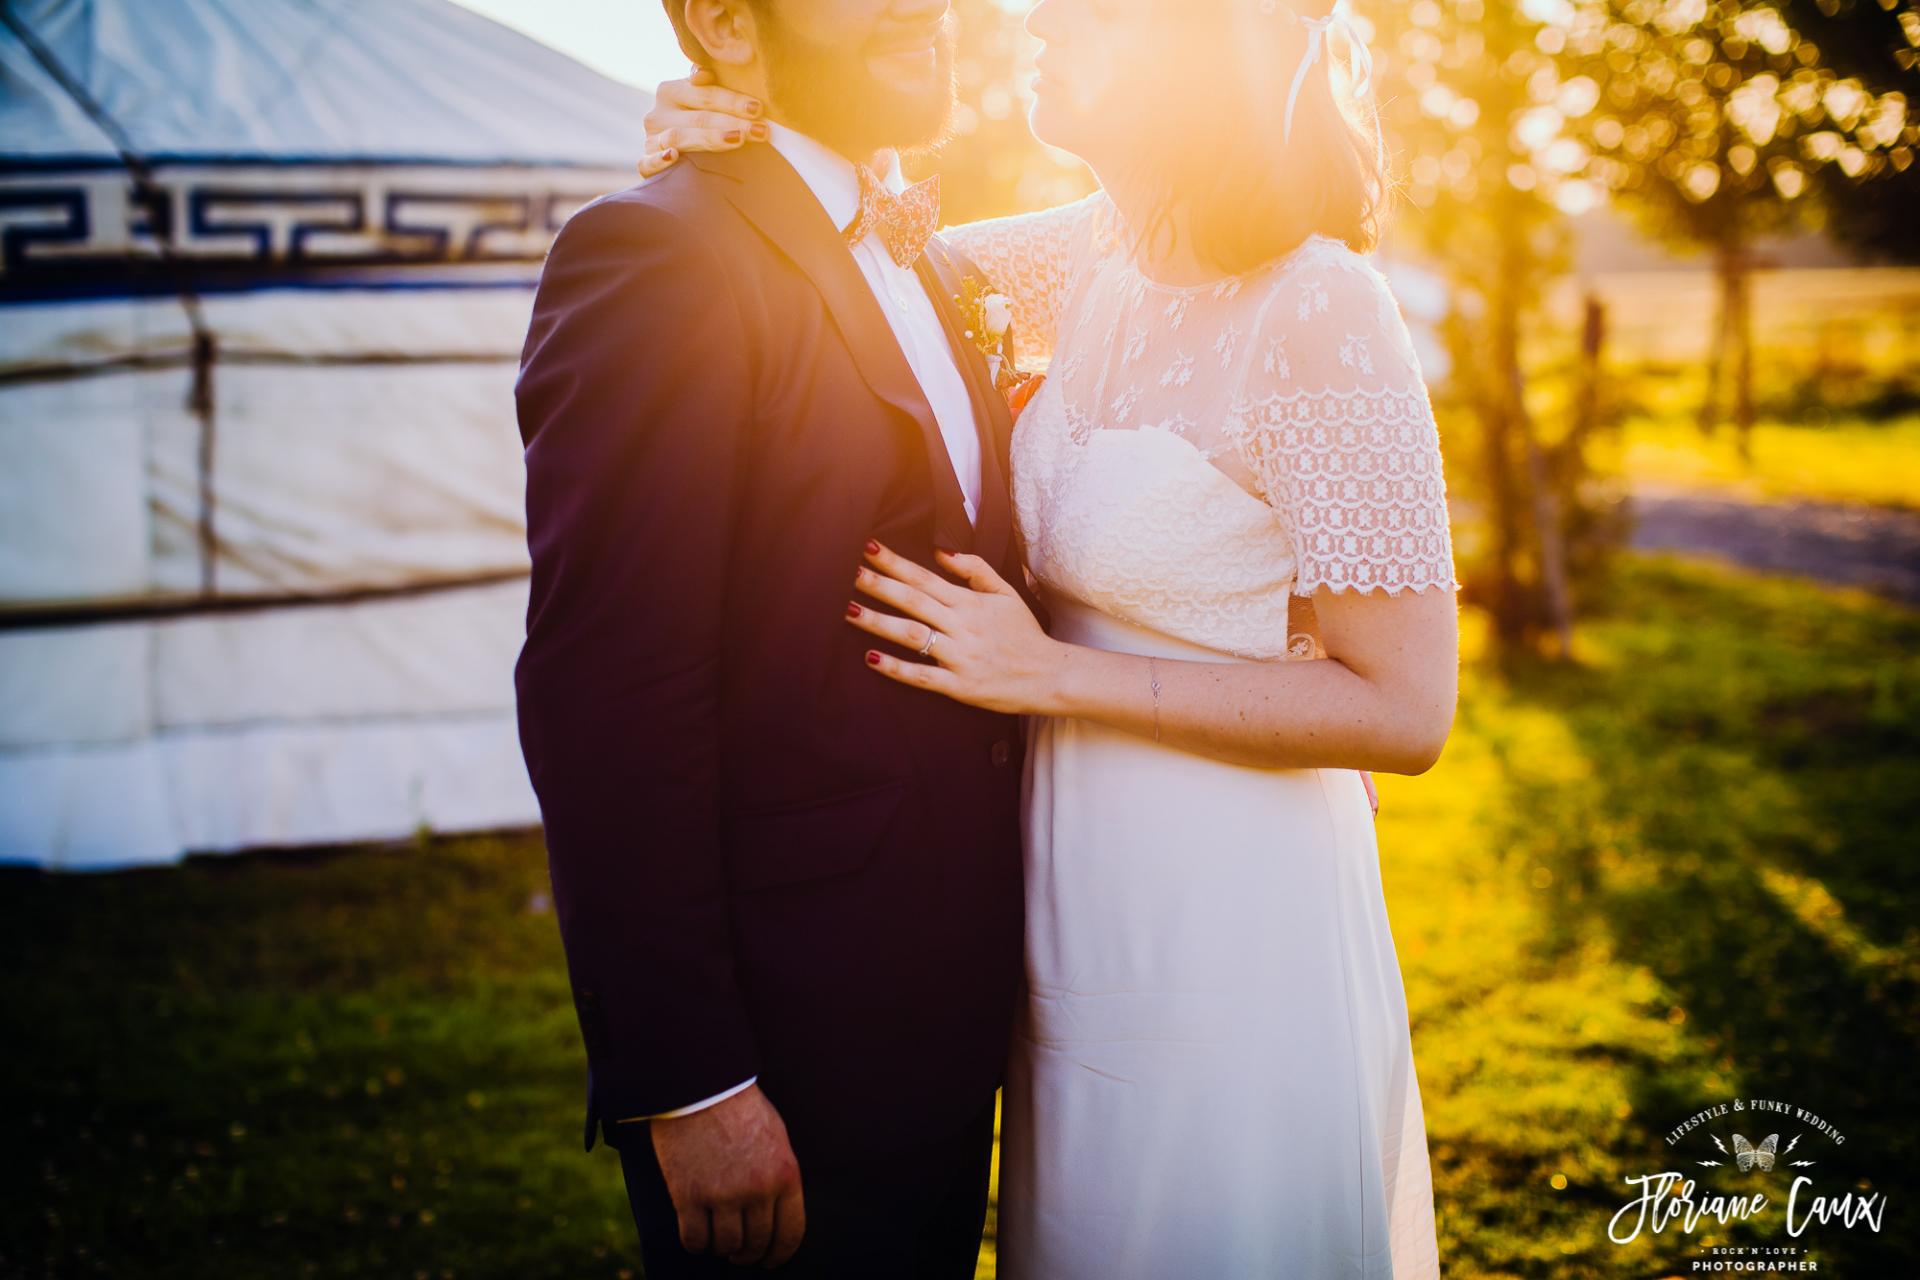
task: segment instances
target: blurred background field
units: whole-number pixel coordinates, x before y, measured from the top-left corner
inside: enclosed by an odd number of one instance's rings
[[[1920,511],[1920,269],[1888,267],[1873,269],[1812,267],[1759,272],[1754,286],[1755,420],[1747,458],[1733,429],[1701,431],[1697,414],[1705,394],[1704,339],[1711,326],[1712,279],[1701,270],[1612,271],[1591,280],[1591,289],[1608,307],[1611,347],[1608,374],[1620,416],[1619,432],[1601,445],[1597,469],[1636,486],[1712,489],[1751,499],[1811,499],[1872,504]],[[1566,281],[1550,301],[1554,340],[1565,350],[1581,291],[1577,282]]]
[[[1920,792],[1920,615],[1868,596],[1659,556],[1622,564],[1615,607],[1581,624],[1579,665],[1493,662],[1473,614],[1460,722],[1439,767],[1419,779],[1384,778],[1379,831],[1387,892],[1413,1016],[1448,1274],[1475,1277],[1648,1277],[1672,1238],[1615,1247],[1604,1236],[1627,1169],[1669,1167],[1662,1133],[1711,1098],[1759,1094],[1830,1111],[1849,1136],[1820,1182],[1883,1191],[1893,1202],[1886,1233],[1828,1232],[1815,1248],[1825,1275],[1893,1277],[1912,1259],[1920,1145],[1909,1107],[1920,1038],[1920,878],[1913,855],[1913,797]],[[616,1156],[578,1150],[581,1058],[537,839],[479,837],[356,850],[196,860],[178,869],[82,878],[0,874],[0,997],[13,1050],[0,1060],[4,1178],[0,1271],[22,1276],[622,1277],[637,1273]],[[1747,1238],[1731,1230],[1698,1235],[1699,1245]]]
[[[1381,862],[1413,1019],[1446,1273],[1462,1277],[1667,1277],[1698,1247],[1783,1240],[1743,1228],[1608,1243],[1626,1172],[1674,1166],[1666,1130],[1715,1099],[1764,1095],[1818,1109],[1848,1135],[1818,1168],[1820,1186],[1889,1196],[1884,1232],[1815,1230],[1820,1272],[1845,1279],[1912,1274],[1920,1133],[1911,1116],[1920,1027],[1920,171],[1919,13],[1876,1],[1419,3],[1368,6],[1391,145],[1408,173],[1407,202],[1381,254],[1429,371],[1443,436],[1464,593],[1464,675],[1457,729],[1438,767],[1418,779],[1382,778]],[[382,842],[193,857],[178,866],[88,876],[0,867],[0,1151],[0,1276],[633,1277],[639,1268],[615,1155],[578,1149],[584,1065],[536,834],[463,834],[423,801],[407,757],[394,767]],[[485,607],[425,630],[408,614],[378,674],[409,696],[467,679],[445,711],[461,744],[494,743],[449,768],[479,812],[521,784],[505,668],[518,637],[522,563],[508,382],[538,250],[583,183],[621,180],[636,92],[600,82],[591,160],[556,158],[530,198],[514,166],[475,207],[520,223],[498,261],[399,261],[462,292],[444,314],[412,277],[402,302],[371,300],[307,350],[320,293],[287,293],[275,260],[257,297],[302,299],[294,341],[219,368],[218,394],[339,377],[345,399],[289,407],[268,442],[333,441],[288,473],[377,454],[383,492],[467,487],[488,556],[463,580],[367,541],[301,536],[300,555],[352,570],[297,590],[384,591],[355,555],[412,589],[485,592]],[[1087,176],[1025,132],[1019,0],[962,0],[963,133],[940,159],[955,220],[1038,206],[1084,191]],[[474,1],[587,57],[649,40],[660,76],[659,12],[523,0]],[[138,357],[175,420],[213,366],[172,347]],[[496,45],[435,0],[407,0],[408,40],[452,33],[448,57]],[[300,598],[274,643],[315,658],[326,601]],[[520,52],[505,61],[536,85],[585,85],[588,72]],[[92,633],[35,619],[11,632],[51,651]],[[34,366],[31,351],[0,372],[34,396],[68,372]],[[393,503],[391,533],[434,540],[451,530]],[[34,707],[40,672],[17,666],[0,711]],[[103,789],[68,805],[74,824],[133,802]],[[492,106],[543,148],[546,134],[503,88]],[[288,35],[301,62],[268,83],[305,82],[320,46]],[[413,361],[435,380],[379,417]],[[8,319],[47,312],[0,274]],[[426,409],[452,406],[436,437],[411,437]],[[239,685],[264,643],[228,648]],[[5,597],[0,621],[53,606]],[[354,346],[372,321],[393,350]],[[0,767],[39,756],[6,741]],[[319,528],[360,530],[357,507]],[[417,228],[376,247],[418,247]]]
[[[1616,466],[1641,487],[1729,490],[1743,497],[1773,499],[1806,498],[1920,510],[1920,415],[1908,414],[1882,423],[1853,418],[1815,425],[1763,419],[1754,430],[1751,464],[1740,460],[1733,440],[1702,436],[1692,424],[1672,417],[1637,419],[1624,427]]]

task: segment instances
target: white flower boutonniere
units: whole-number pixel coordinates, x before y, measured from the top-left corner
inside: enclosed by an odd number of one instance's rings
[[[960,293],[953,298],[965,324],[965,335],[984,355],[994,386],[1007,397],[1010,411],[1016,419],[1039,386],[1042,375],[1019,370],[1015,365],[1012,335],[1012,305],[1006,295],[992,290],[976,276],[963,277]]]
[[[1011,324],[1011,302],[1001,293],[989,293],[981,299],[981,312],[983,327],[990,337],[997,339],[1005,335]]]

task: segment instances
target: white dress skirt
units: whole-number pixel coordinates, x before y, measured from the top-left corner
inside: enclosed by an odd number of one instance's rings
[[[1025,785],[1027,996],[1004,1091],[998,1253],[1005,1280],[1417,1280],[1438,1275],[1430,1174],[1404,994],[1387,916],[1370,805],[1355,771],[1240,767],[1077,719],[1033,719]],[[953,229],[958,245],[1015,304],[1014,328],[1052,358],[1045,380],[1016,423],[1010,450],[1014,506],[1030,572],[1049,604],[1055,638],[1102,649],[1214,663],[1326,661],[1316,646],[1293,646],[1293,602],[1330,594],[1457,590],[1437,425],[1408,327],[1382,273],[1345,242],[1318,234],[1261,268],[1202,286],[1173,286],[1147,278],[1131,258],[1112,203],[1101,192],[1067,207]]]
[[[1402,984],[1384,903],[1370,806],[1358,773],[1337,769],[1261,769],[1222,763],[1078,719],[1034,719],[1026,780],[1027,997],[1004,1088],[998,1247],[1002,1280],[1162,1280],[1174,1277],[1411,1280],[1438,1275],[1429,1166]],[[1176,659],[1240,661],[1056,598],[1054,635],[1075,644]]]

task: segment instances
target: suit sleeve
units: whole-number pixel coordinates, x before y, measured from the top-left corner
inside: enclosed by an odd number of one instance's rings
[[[718,808],[718,669],[726,575],[752,384],[742,323],[719,262],[694,231],[656,206],[608,200],[586,208],[562,229],[543,271],[515,393],[525,453],[532,578],[526,640],[516,671],[521,741],[545,822],[556,909],[593,1076],[594,1107],[608,1117],[662,1113],[723,1091],[758,1072],[751,1026],[734,975]]]

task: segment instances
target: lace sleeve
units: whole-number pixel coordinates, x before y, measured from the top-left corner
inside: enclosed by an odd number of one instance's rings
[[[953,247],[980,267],[996,290],[1007,295],[1012,304],[1016,358],[1024,365],[1050,360],[1059,318],[1074,281],[1076,260],[1107,199],[1101,191],[1077,201],[1037,212],[972,222],[943,229],[941,234]]]
[[[1371,263],[1335,241],[1279,282],[1258,327],[1246,393],[1232,416],[1231,433],[1268,502],[1280,512],[1291,532],[1297,565],[1296,594],[1310,595],[1319,587],[1362,592],[1445,587],[1456,590],[1442,457],[1431,402],[1405,320],[1385,279]]]

